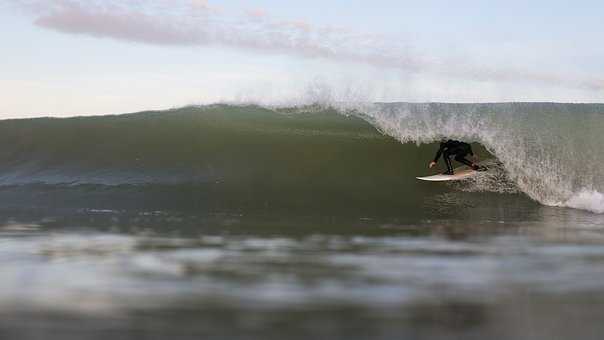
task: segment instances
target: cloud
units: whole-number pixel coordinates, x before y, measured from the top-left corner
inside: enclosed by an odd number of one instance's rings
[[[139,12],[124,10],[114,11],[102,10],[90,11],[77,4],[71,4],[58,10],[38,18],[34,23],[38,26],[65,33],[82,34],[98,37],[105,37],[128,41],[133,41],[151,44],[166,45],[196,45],[203,42],[204,36],[201,32],[192,32],[180,29],[175,23],[158,21],[155,17]]]
[[[209,4],[207,0],[190,0],[192,6],[204,9],[208,9],[210,8]]]
[[[156,1],[155,6],[142,7],[118,5],[115,1],[97,2],[86,2],[63,0],[50,5],[35,20],[35,24],[44,28],[64,33],[79,34],[142,43],[162,45],[224,45],[232,47],[283,53],[307,57],[333,58],[385,66],[404,67],[405,57],[403,50],[392,56],[374,53],[378,48],[377,40],[371,42],[372,36],[324,27],[315,27],[311,23],[300,20],[281,20],[270,17],[266,12],[258,9],[248,12],[243,16],[230,16],[224,15],[210,7],[206,1]],[[359,43],[372,46],[366,46],[360,51]],[[170,3],[172,7],[165,7]]]
[[[264,19],[262,18],[268,17],[268,13],[264,10],[262,9],[256,8],[254,9],[249,9],[245,11],[245,14],[254,19]]]
[[[487,82],[529,82],[601,91],[604,87],[604,79],[588,79],[577,76],[520,69],[499,65],[489,67],[484,65],[474,65],[464,61],[455,61],[445,58],[419,56],[407,45],[399,43],[401,39],[363,33],[340,27],[320,26],[301,20],[284,20],[272,17],[267,11],[258,8],[249,10],[240,15],[232,14],[212,5],[206,0],[159,0],[142,2],[135,0],[54,0],[17,0],[24,6],[28,7],[35,16],[35,25],[59,32],[148,44],[170,46],[198,46],[217,45],[269,53],[278,53],[307,58],[322,58],[331,60],[362,63],[381,68],[391,68],[411,74],[426,73],[451,78]]]

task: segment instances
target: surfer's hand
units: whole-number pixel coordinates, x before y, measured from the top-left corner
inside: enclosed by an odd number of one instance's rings
[[[429,164],[429,168],[431,168],[435,166],[436,164],[437,163],[433,161]]]

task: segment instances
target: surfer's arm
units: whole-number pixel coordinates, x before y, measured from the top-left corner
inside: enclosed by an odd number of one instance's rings
[[[430,162],[429,167],[430,168],[434,167],[437,164],[438,160],[441,156],[445,148],[445,144],[443,143],[441,143],[439,148],[434,159]]]
[[[445,148],[445,144],[443,143],[441,143],[439,148],[436,154],[434,160],[433,158],[433,163],[437,163],[443,152]]]

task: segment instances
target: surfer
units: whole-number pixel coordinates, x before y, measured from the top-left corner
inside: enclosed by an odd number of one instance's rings
[[[451,162],[450,157],[453,156],[455,160],[468,166],[477,171],[482,169],[480,166],[470,161],[465,158],[468,154],[472,156],[476,161],[477,158],[474,154],[470,145],[466,143],[449,139],[449,140],[441,139],[440,146],[433,161],[429,164],[429,168],[434,167],[437,163],[441,155],[442,155],[447,167],[447,171],[443,174],[448,175],[453,175],[454,171]]]

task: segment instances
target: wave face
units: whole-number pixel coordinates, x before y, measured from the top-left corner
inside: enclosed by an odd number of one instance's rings
[[[604,104],[511,103],[507,104],[337,104],[325,108],[317,106],[278,109],[255,106],[216,105],[112,116],[59,119],[44,118],[0,121],[0,198],[16,205],[45,201],[57,205],[67,202],[85,207],[115,207],[126,202],[160,208],[181,207],[214,210],[260,209],[271,210],[361,210],[365,213],[418,211],[427,197],[461,189],[502,193],[520,191],[544,205],[568,206],[603,213],[604,172],[601,165],[604,161]],[[462,186],[432,186],[415,180],[415,176],[427,173],[426,164],[432,157],[441,136],[476,142],[475,147],[484,158],[497,158],[491,171]]]

